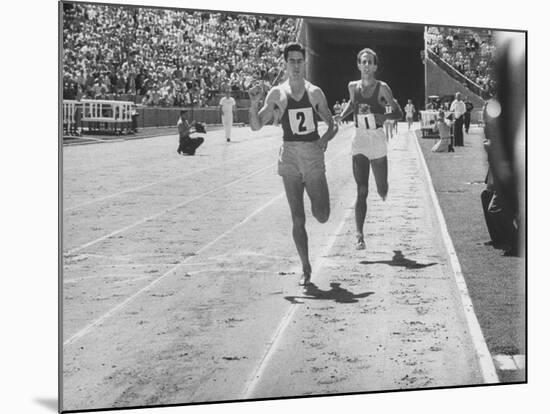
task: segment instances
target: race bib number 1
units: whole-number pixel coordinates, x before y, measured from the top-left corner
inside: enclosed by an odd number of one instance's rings
[[[358,114],[357,117],[358,127],[361,129],[375,129],[377,128],[374,114],[370,113],[371,114]]]
[[[293,133],[297,135],[305,135],[311,133],[315,131],[314,117],[313,113],[313,109],[311,107],[309,108],[289,109],[288,112],[290,126]]]

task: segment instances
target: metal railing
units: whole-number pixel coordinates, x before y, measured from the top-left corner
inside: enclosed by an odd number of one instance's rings
[[[466,87],[471,91],[485,100],[490,98],[490,94],[483,88],[461,73],[449,63],[443,59],[428,47],[426,49],[427,53],[427,57],[435,63],[441,68],[450,76],[459,82]]]

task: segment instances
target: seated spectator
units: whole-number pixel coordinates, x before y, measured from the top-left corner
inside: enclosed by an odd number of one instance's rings
[[[83,85],[84,92],[92,95],[127,94],[151,95],[152,84],[157,83],[161,89],[167,79],[185,81],[189,90],[193,89],[189,101],[206,102],[213,91],[219,91],[221,79],[231,79],[231,88],[244,89],[250,78],[259,77],[272,83],[277,76],[283,60],[280,45],[289,41],[291,34],[295,31],[296,19],[203,12],[190,12],[183,10],[162,10],[137,7],[96,5],[90,4],[65,4],[64,8],[63,30],[64,72],[69,75],[77,70],[83,74],[79,80]],[[164,93],[160,102],[167,104],[177,100],[173,85],[168,94]],[[107,81],[104,73],[109,73]],[[158,101],[153,96],[153,104]]]
[[[490,67],[493,61],[493,56],[495,49],[490,31],[483,29],[467,29],[439,28],[429,27],[426,32],[427,47],[434,53],[451,66],[459,73],[463,75],[479,86],[479,90],[489,94],[494,93],[494,86],[491,86],[492,79],[491,78]]]

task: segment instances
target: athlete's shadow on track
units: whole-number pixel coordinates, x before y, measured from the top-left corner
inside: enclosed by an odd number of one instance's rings
[[[358,294],[353,293],[344,288],[340,287],[340,283],[330,283],[331,289],[329,290],[322,290],[312,283],[306,287],[305,296],[285,296],[285,299],[294,304],[299,304],[304,303],[296,299],[325,300],[333,300],[337,303],[355,303],[359,301],[357,299],[365,298],[375,292],[366,292]]]
[[[387,264],[393,266],[404,267],[408,269],[421,269],[438,264],[435,262],[422,264],[404,257],[401,250],[395,250],[393,255],[392,260],[370,261],[361,261],[360,264]]]

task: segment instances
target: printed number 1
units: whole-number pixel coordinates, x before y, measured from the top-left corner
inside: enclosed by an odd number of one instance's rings
[[[301,121],[299,123],[298,130],[299,132],[303,132],[307,130],[306,129],[304,125],[305,121],[305,114],[302,112],[297,112],[296,115],[297,120]]]
[[[369,128],[368,118],[366,117],[364,118],[365,122],[365,125],[366,129],[370,129]]]

